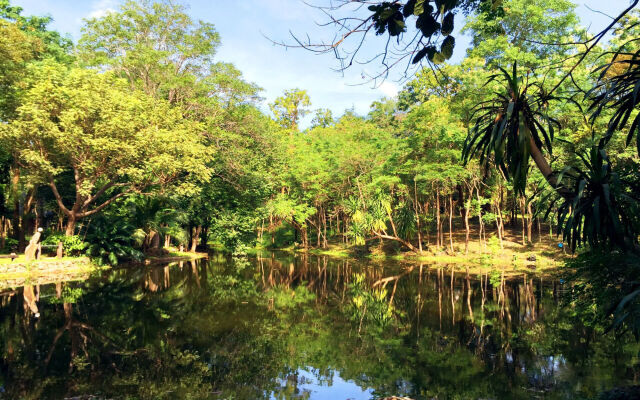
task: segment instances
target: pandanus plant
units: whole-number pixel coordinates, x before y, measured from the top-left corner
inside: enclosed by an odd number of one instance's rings
[[[603,139],[597,145],[592,147],[587,154],[577,154],[582,162],[582,167],[567,167],[558,176],[558,180],[573,188],[575,194],[572,199],[565,199],[558,208],[558,221],[564,240],[574,249],[577,245],[588,244],[593,248],[611,247],[625,249],[633,249],[637,242],[637,232],[631,215],[637,207],[639,200],[632,198],[630,194],[623,191],[619,175],[613,170],[604,148],[607,140]]]
[[[513,184],[517,193],[524,194],[529,170],[530,160],[533,160],[547,181],[565,197],[571,197],[571,193],[561,185],[544,155],[543,150],[552,156],[552,142],[554,134],[554,126],[558,127],[559,123],[545,114],[545,110],[552,97],[545,94],[542,86],[537,83],[528,83],[525,78],[518,75],[517,66],[514,62],[512,74],[500,67],[501,73],[491,76],[486,84],[496,80],[505,82],[504,91],[495,93],[496,98],[477,104],[473,117],[476,121],[467,138],[463,151],[463,160],[466,164],[473,156],[479,156],[481,164],[487,165],[492,158],[495,164]]]
[[[606,138],[607,142],[617,131],[624,130],[631,121],[627,134],[626,142],[629,146],[635,134],[638,154],[640,155],[640,115],[637,111],[640,101],[640,49],[634,52],[618,51],[613,54],[612,61],[599,68],[598,84],[589,92],[592,102],[589,109],[592,113],[592,120],[596,119],[606,109],[613,109],[613,114],[609,121]],[[631,41],[630,43],[640,41],[640,37]]]
[[[549,101],[563,100],[546,93],[541,85],[527,82],[517,74],[517,67],[514,63],[512,74],[501,68],[501,73],[490,77],[487,83],[498,79],[505,82],[505,91],[496,93],[496,98],[479,104],[476,109],[476,123],[469,133],[463,151],[463,161],[467,162],[478,154],[481,163],[487,165],[491,161],[513,182],[514,190],[524,196],[531,158],[557,194],[561,203],[558,216],[559,228],[572,249],[581,244],[588,243],[594,246],[611,245],[618,248],[637,249],[637,230],[634,223],[630,223],[626,209],[637,202],[631,201],[627,202],[621,201],[625,194],[611,187],[619,188],[617,175],[613,172],[605,151],[607,136],[587,156],[578,155],[585,165],[568,167],[559,172],[552,169],[544,155],[543,149],[551,156],[554,127],[559,127],[559,123],[545,114]]]

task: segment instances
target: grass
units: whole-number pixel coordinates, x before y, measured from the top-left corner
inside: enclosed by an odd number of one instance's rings
[[[33,260],[30,262],[42,262],[63,261],[81,261],[85,262],[88,261],[88,257],[72,257],[68,256],[63,258],[49,257],[41,257],[40,260]],[[23,253],[16,258],[12,262],[11,258],[0,258],[0,265],[16,264],[23,263],[28,263]]]
[[[26,282],[32,281],[39,282],[43,279],[48,282],[65,278],[71,275],[76,276],[88,276],[90,273],[108,267],[100,267],[92,263],[88,257],[64,257],[60,259],[53,257],[44,257],[39,260],[27,262],[23,255],[14,261],[14,264],[26,264],[26,271],[22,272],[14,272],[0,273],[0,288],[5,281],[22,279]],[[70,265],[66,265],[63,269],[53,269],[49,271],[36,270],[29,267],[38,263],[68,262],[70,261],[74,262]],[[1,264],[5,265],[11,265],[10,259],[6,259],[10,262]]]
[[[46,277],[54,278],[66,276],[70,274],[78,274],[89,273],[98,270],[111,268],[108,266],[101,267],[92,263],[88,257],[65,257],[61,258],[51,257],[42,257],[38,260],[34,260],[27,262],[23,253],[12,261],[10,258],[0,258],[0,265],[7,266],[14,264],[27,264],[25,272],[0,273],[0,282],[15,279],[32,279]],[[160,256],[150,256],[145,259],[145,263],[156,263],[191,260],[206,257],[207,253],[187,252],[179,252],[177,248],[170,248],[167,254]],[[74,264],[65,266],[64,269],[53,269],[50,271],[39,271],[30,267],[38,263],[63,262],[67,263],[71,261]]]

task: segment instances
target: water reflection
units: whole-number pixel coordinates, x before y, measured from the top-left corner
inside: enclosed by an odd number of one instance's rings
[[[232,260],[218,255],[206,262],[186,262],[172,265],[106,272],[85,281],[25,286],[0,292],[0,344],[3,358],[0,367],[0,398],[59,398],[88,395],[122,398],[178,398],[369,399],[395,395],[416,398],[556,398],[595,397],[600,391],[619,385],[636,384],[640,367],[637,360],[639,346],[628,337],[616,341],[602,335],[602,330],[584,324],[559,302],[559,284],[524,274],[508,280],[501,272],[472,277],[468,272],[423,265],[363,262],[273,253],[259,258]]]

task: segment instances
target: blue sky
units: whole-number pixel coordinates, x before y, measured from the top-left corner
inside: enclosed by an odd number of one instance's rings
[[[222,38],[222,45],[218,53],[218,60],[233,63],[242,71],[246,79],[255,83],[265,90],[262,94],[265,99],[263,108],[286,89],[297,87],[308,90],[312,103],[312,108],[330,108],[336,117],[346,109],[354,108],[358,114],[366,114],[372,102],[382,97],[395,95],[401,85],[397,81],[400,75],[390,77],[379,87],[364,83],[363,75],[375,73],[375,66],[355,65],[343,74],[334,71],[338,64],[331,54],[316,55],[301,49],[288,49],[273,45],[265,36],[277,40],[290,41],[290,31],[299,34],[310,33],[313,37],[326,36],[329,30],[322,30],[314,23],[326,20],[322,14],[306,5],[300,0],[178,0],[189,7],[189,12],[194,18],[214,23]],[[11,0],[12,4],[24,7],[24,15],[50,15],[54,20],[52,28],[70,36],[75,42],[79,36],[84,18],[103,15],[110,10],[116,9],[121,0]],[[593,33],[608,25],[609,19],[601,14],[591,11],[587,7],[614,15],[629,5],[629,0],[607,0],[605,9],[601,0],[577,0],[577,12],[584,26],[588,26]],[[457,44],[452,62],[456,62],[463,57],[468,41],[458,35]],[[315,4],[328,3],[328,0],[313,0]]]

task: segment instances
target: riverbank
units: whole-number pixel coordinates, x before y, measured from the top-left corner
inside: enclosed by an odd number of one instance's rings
[[[25,284],[36,285],[52,283],[62,281],[86,280],[93,272],[111,268],[110,266],[100,266],[94,263],[87,257],[65,257],[61,258],[49,257],[43,257],[39,260],[26,261],[24,254],[14,259],[0,259],[0,289],[24,286]],[[175,251],[162,255],[146,257],[142,262],[126,264],[128,266],[136,266],[160,264],[194,260],[208,257],[208,253],[188,252],[179,252]]]
[[[208,258],[208,253],[196,252],[187,252],[171,251],[168,253],[163,255],[155,256],[147,256],[141,264],[148,265],[163,263],[170,263],[195,260],[204,258]]]
[[[501,245],[497,237],[491,235],[484,241],[472,240],[465,246],[465,236],[461,234],[454,234],[450,243],[447,237],[446,247],[437,249],[432,245],[425,244],[422,253],[405,251],[394,242],[379,242],[368,247],[349,245],[342,243],[331,243],[325,248],[304,248],[292,246],[270,250],[275,250],[293,253],[305,253],[336,258],[352,258],[380,262],[391,260],[413,264],[425,264],[446,266],[475,275],[485,274],[489,271],[497,271],[504,272],[507,276],[525,272],[537,274],[552,274],[556,272],[563,266],[566,259],[572,257],[559,245],[559,238],[548,235],[534,235],[532,242],[523,245],[522,237],[518,231],[507,231]]]
[[[0,264],[0,289],[23,286],[26,284],[37,285],[51,283],[63,280],[83,280],[88,278],[91,273],[102,268],[92,263],[90,259],[86,257],[66,257],[62,258],[46,257],[36,261],[26,261],[23,255],[12,262]]]

